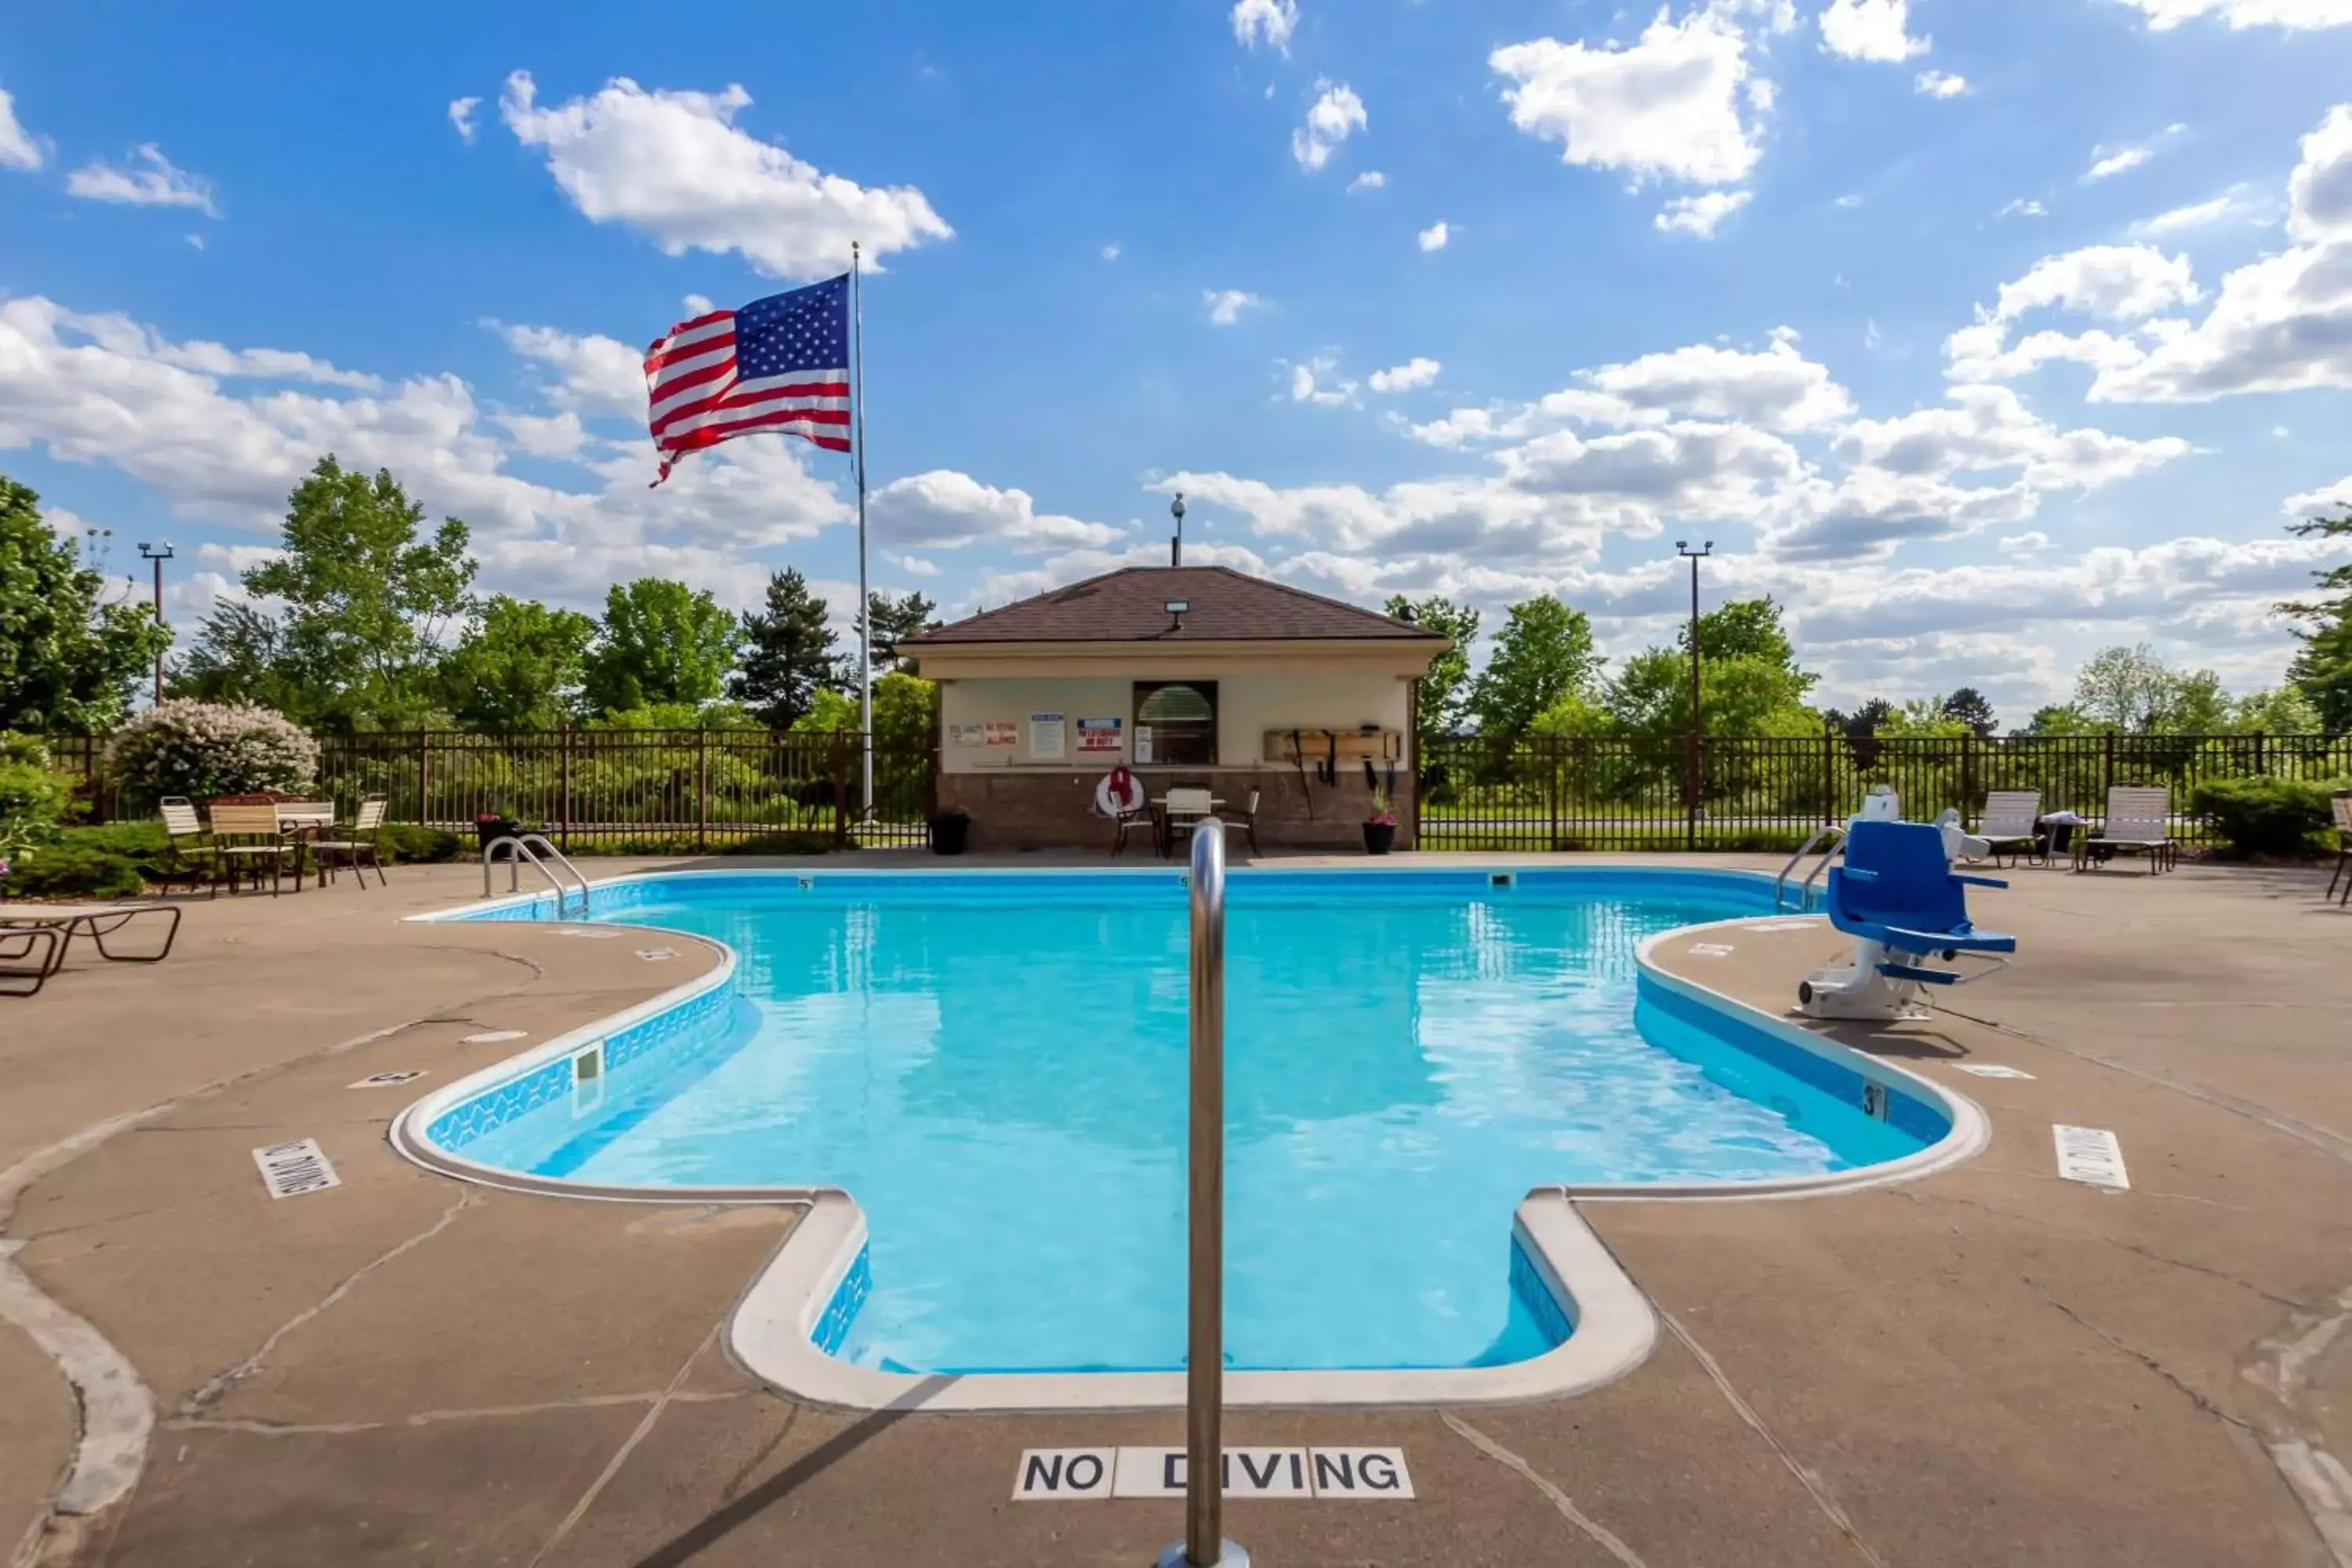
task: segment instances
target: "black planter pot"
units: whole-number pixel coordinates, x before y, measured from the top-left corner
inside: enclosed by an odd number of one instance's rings
[[[523,830],[521,825],[511,820],[500,818],[489,821],[477,821],[478,847],[486,849],[498,839],[518,837]]]
[[[1367,822],[1362,825],[1365,848],[1369,855],[1386,856],[1392,850],[1397,831],[1397,824]]]
[[[971,818],[966,815],[936,817],[929,823],[930,843],[935,853],[943,856],[957,856],[965,852],[971,827]]]

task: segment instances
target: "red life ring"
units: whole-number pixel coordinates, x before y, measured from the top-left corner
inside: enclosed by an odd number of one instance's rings
[[[1095,798],[1098,809],[1103,815],[1116,817],[1132,815],[1141,810],[1146,803],[1147,794],[1141,783],[1123,764],[1115,767],[1099,781]]]

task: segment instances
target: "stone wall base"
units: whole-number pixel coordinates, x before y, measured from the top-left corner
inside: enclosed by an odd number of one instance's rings
[[[970,844],[974,850],[1026,850],[1050,848],[1099,848],[1107,852],[1112,841],[1111,824],[1094,811],[1094,797],[1102,773],[1034,770],[940,773],[937,783],[940,809],[961,807],[973,818]],[[1255,824],[1260,847],[1334,850],[1362,847],[1361,824],[1370,814],[1370,795],[1360,771],[1330,786],[1315,778],[1311,765],[1304,783],[1293,770],[1174,770],[1138,774],[1155,800],[1171,787],[1210,787],[1230,819],[1238,820],[1254,789],[1261,793]],[[1412,847],[1410,816],[1412,780],[1400,769],[1395,806],[1400,824],[1396,847]],[[1229,841],[1235,853],[1244,850],[1247,840],[1236,834]],[[1130,853],[1140,841],[1130,831]]]

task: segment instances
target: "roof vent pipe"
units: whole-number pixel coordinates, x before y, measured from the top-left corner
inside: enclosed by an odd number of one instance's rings
[[[1181,491],[1176,492],[1171,510],[1175,523],[1175,531],[1171,538],[1171,567],[1181,567],[1181,528],[1186,510]]]

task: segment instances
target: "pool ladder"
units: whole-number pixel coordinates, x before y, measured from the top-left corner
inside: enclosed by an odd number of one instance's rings
[[[583,918],[590,912],[590,885],[573,863],[542,834],[530,833],[495,838],[482,849],[485,897],[493,894],[493,865],[502,859],[509,866],[509,893],[519,891],[520,868],[525,861],[537,868],[555,890],[557,920],[567,919],[569,896],[575,889],[580,901],[580,914]],[[500,856],[501,847],[510,848],[510,853]]]
[[[1816,830],[1781,868],[1774,883],[1774,903],[1776,913],[1790,909],[1788,884],[1800,864],[1811,857],[1816,857],[1798,889],[1794,907],[1800,913],[1811,908],[1816,883],[1843,851],[1848,835],[1843,826],[1828,826]]]

